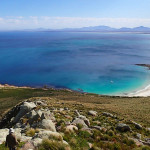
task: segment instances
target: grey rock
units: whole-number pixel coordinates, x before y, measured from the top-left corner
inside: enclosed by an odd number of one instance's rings
[[[77,118],[71,123],[76,125],[80,124],[84,127],[88,127],[85,123],[83,119]]]
[[[15,123],[17,124],[13,127],[16,128],[21,128],[22,126],[22,124],[20,123]]]
[[[136,137],[137,139],[141,139],[141,134],[137,133],[136,132]]]
[[[50,129],[48,130],[56,132],[55,124],[51,121],[53,120],[49,120],[43,119],[38,125],[39,128],[44,129]]]
[[[37,110],[36,112],[39,116],[40,118],[42,115],[42,111],[41,110]]]
[[[67,127],[66,125],[65,131],[68,132],[73,132],[78,130],[78,128],[74,125],[68,125]]]
[[[83,120],[86,125],[89,126],[90,126],[90,122],[89,119],[86,118],[86,116],[80,115],[80,114],[76,109],[75,112],[76,113],[78,117],[75,119]]]
[[[34,102],[36,103],[34,104],[42,106],[47,106],[47,104],[39,100]]]
[[[132,122],[135,126],[135,128],[141,130],[142,128],[143,127],[139,124],[133,121]]]
[[[34,117],[37,113],[33,110],[31,111],[25,115],[25,117],[30,118]]]
[[[93,129],[96,129],[101,131],[103,128],[99,126],[92,126]]]
[[[15,123],[17,123],[20,119],[22,117],[27,113],[31,111],[32,109],[36,108],[36,105],[32,102],[24,102],[20,107],[20,111],[19,112],[16,116],[13,121]]]
[[[42,111],[41,120],[45,119],[50,120],[48,119],[53,120],[55,120],[55,118],[53,114],[54,113],[52,113],[48,110],[49,111],[46,110],[44,111]]]
[[[131,130],[130,126],[127,125],[122,123],[119,123],[116,128],[118,130],[122,132],[132,131]]]
[[[88,113],[88,115],[96,116],[97,114],[97,112],[92,110],[91,109]]]
[[[40,117],[40,115],[36,112],[33,110],[29,113],[28,117],[29,115],[29,120],[28,121],[31,126],[34,122],[37,122]]]
[[[104,112],[101,114],[107,117],[111,117],[114,118],[114,115],[110,113],[106,112]]]

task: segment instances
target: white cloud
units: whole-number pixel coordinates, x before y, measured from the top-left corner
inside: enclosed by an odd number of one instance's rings
[[[0,29],[10,29],[8,30],[17,29],[26,29],[41,28],[39,27],[46,28],[58,29],[63,28],[73,28],[89,26],[105,25],[118,28],[123,27],[128,27],[145,26],[150,27],[150,19],[130,18],[90,18],[72,17],[58,17],[40,16],[42,17],[32,16],[27,17],[19,16],[15,17],[11,16],[8,16],[4,18],[0,18]]]

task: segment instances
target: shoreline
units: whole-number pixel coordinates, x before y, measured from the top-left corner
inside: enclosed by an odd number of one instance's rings
[[[138,90],[134,92],[127,94],[128,97],[149,97],[150,95],[150,85],[147,86],[143,89]]]
[[[149,97],[150,95],[150,84],[144,88],[131,93],[124,93],[116,95],[112,95],[98,94],[96,95],[102,96],[115,97],[113,96],[118,97]],[[0,84],[0,89],[16,89],[20,88],[25,89],[38,89],[38,87],[34,87],[24,86],[18,86],[6,84]],[[75,90],[64,88],[54,88],[50,87],[52,88],[46,87],[48,88],[40,87],[39,88],[46,90],[50,89],[59,90],[66,90],[72,92],[77,92],[87,94],[95,94],[97,93],[83,92],[82,90],[82,92]]]

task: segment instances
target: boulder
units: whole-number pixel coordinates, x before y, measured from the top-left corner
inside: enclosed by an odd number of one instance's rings
[[[13,121],[15,123],[17,123],[20,119],[22,117],[27,113],[31,111],[32,109],[36,108],[36,105],[32,102],[24,102],[20,107],[20,111],[19,112],[16,116]]]
[[[54,132],[56,131],[55,125],[52,121],[52,120],[43,119],[38,125],[39,128],[43,129],[47,129],[51,131],[55,131]]]
[[[68,125],[67,127],[66,125],[65,131],[68,132],[73,132],[78,130],[78,128],[74,125]]]
[[[89,126],[90,126],[90,122],[89,119],[86,118],[86,116],[80,115],[80,114],[76,109],[75,112],[78,116],[76,119],[81,120],[83,120],[86,125]]]
[[[135,128],[141,130],[142,128],[143,127],[139,124],[133,121],[132,122],[135,126]]]
[[[91,109],[88,113],[88,115],[96,116],[97,114],[97,112],[92,110]]]
[[[101,114],[107,117],[112,117],[113,119],[114,115],[113,114],[106,112],[104,112]]]
[[[118,130],[122,132],[132,131],[131,130],[130,126],[127,125],[122,123],[119,123],[116,128]]]
[[[83,119],[77,118],[71,123],[77,125],[79,124],[83,126],[84,127],[88,127],[85,123]]]

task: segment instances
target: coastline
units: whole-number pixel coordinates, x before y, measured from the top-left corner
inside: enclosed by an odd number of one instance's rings
[[[104,96],[108,96],[108,97],[112,96],[115,97],[113,96],[120,97],[149,97],[150,95],[150,85],[149,85],[144,88],[131,93],[126,93],[115,95],[107,95],[99,94],[97,95]],[[0,84],[0,89],[16,89],[20,88],[27,89],[37,89],[36,87],[34,88],[35,87],[22,86],[18,86],[6,84]],[[64,88],[66,89],[60,88],[62,89],[53,88],[51,89],[58,90],[65,90],[73,92],[74,91],[74,92],[78,92],[81,93],[78,91],[73,90],[69,89]],[[81,92],[86,94],[89,92]],[[41,88],[46,90],[48,88]],[[96,93],[91,93],[91,94],[95,94]],[[88,93],[90,94],[90,92]]]
[[[130,93],[127,94],[128,97],[146,97],[150,96],[150,84],[134,92]],[[150,64],[136,64],[134,65],[143,67],[148,68],[149,71],[150,69]]]

